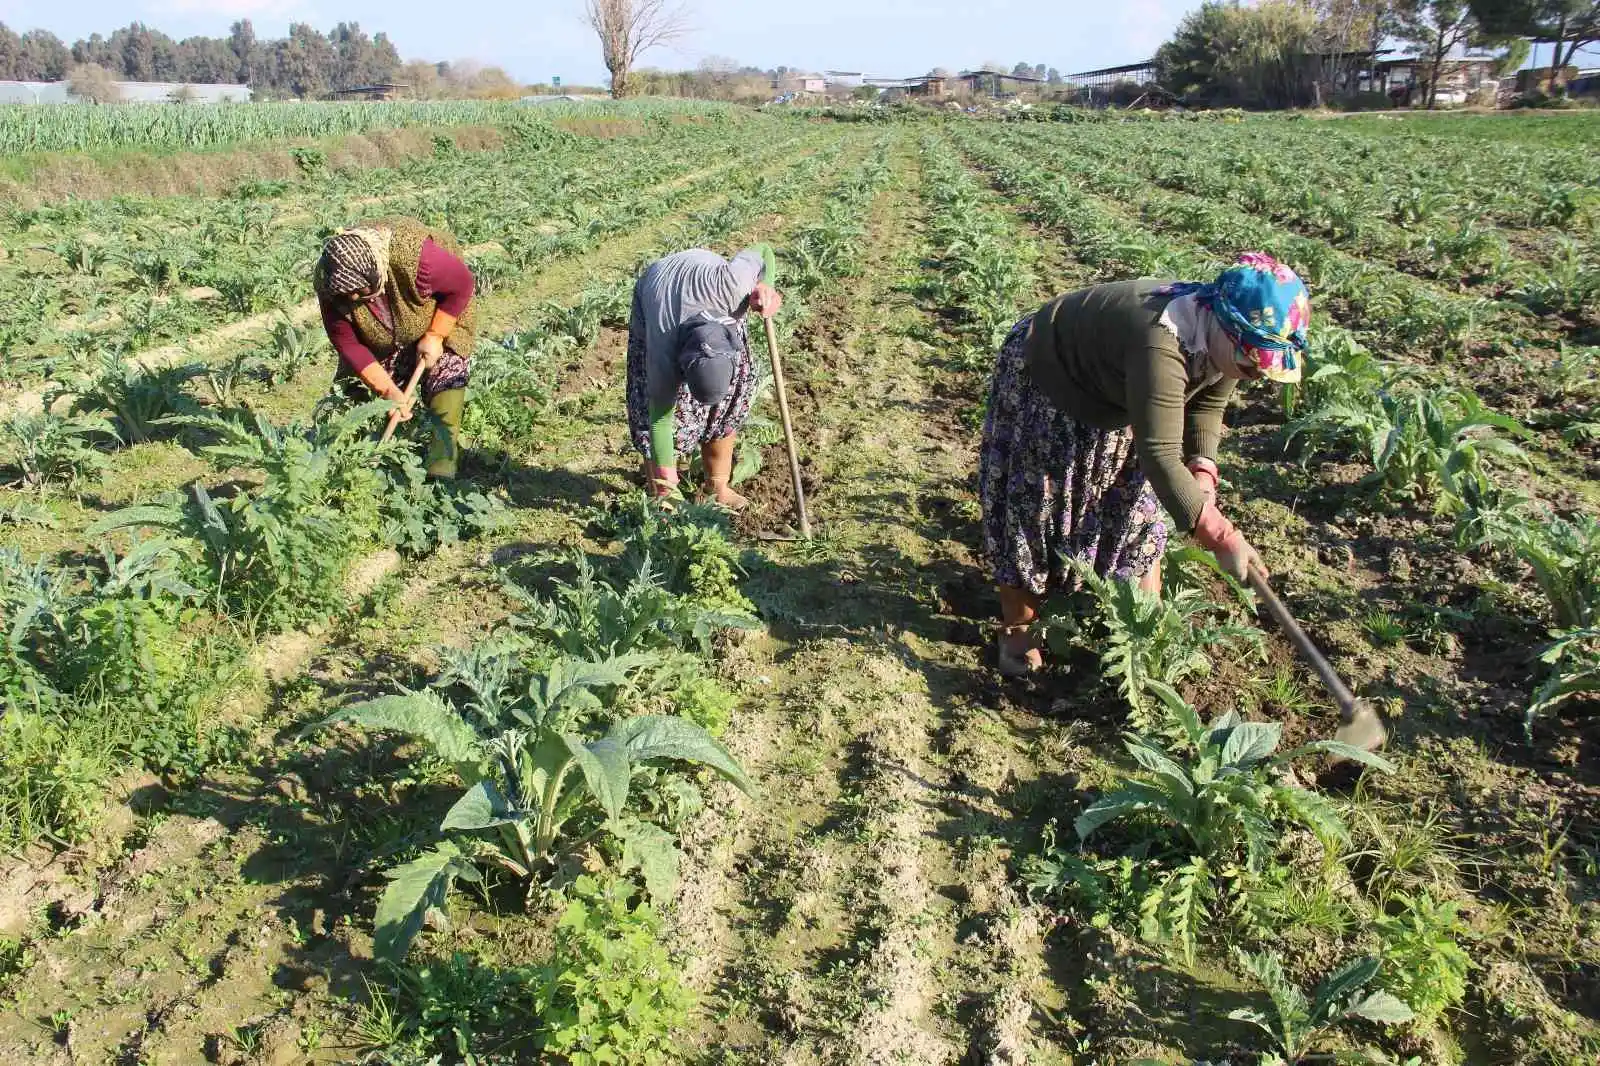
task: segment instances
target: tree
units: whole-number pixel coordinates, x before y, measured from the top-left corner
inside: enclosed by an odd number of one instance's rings
[[[1047,80],[1048,74],[1048,69],[1047,65],[1043,63],[1039,63],[1034,66],[1032,72],[1034,77],[1043,82]]]
[[[1498,37],[1518,36],[1555,43],[1547,88],[1552,95],[1557,91],[1560,71],[1570,64],[1579,49],[1600,41],[1600,0],[1469,0],[1472,12],[1484,33]]]
[[[81,64],[71,69],[68,80],[69,91],[74,95],[95,104],[103,104],[114,103],[121,99],[121,92],[110,71],[103,67],[93,64]]]
[[[586,0],[586,21],[600,40],[604,64],[611,75],[613,97],[621,98],[630,94],[629,77],[640,56],[652,49],[680,38],[689,30],[687,12],[673,0]]]
[[[1314,11],[1295,0],[1265,0],[1251,8],[1216,0],[1211,0],[1183,18],[1173,39],[1160,47],[1155,58],[1159,83],[1179,98],[1206,105],[1276,108],[1306,105],[1313,100],[1320,63],[1314,55],[1318,50],[1318,22]]]
[[[64,78],[71,64],[71,55],[64,43],[51,32],[43,30],[34,30],[21,35],[20,48],[24,80],[60,81]]]
[[[409,85],[413,96],[419,99],[433,99],[439,95],[441,81],[437,67],[434,63],[417,60],[406,63],[400,70],[399,80]]]
[[[22,49],[21,38],[4,23],[0,21],[0,80],[24,80],[22,73]]]
[[[1053,86],[1063,84],[1064,80],[1060,72],[1057,68],[1049,67],[1046,76],[1047,83]]]
[[[254,29],[250,20],[244,19],[233,22],[227,44],[236,62],[235,79],[238,83],[249,85],[254,82],[254,65],[257,58],[257,44]]]
[[[1400,0],[1395,10],[1398,23],[1396,36],[1417,50],[1419,57],[1427,66],[1426,107],[1431,110],[1436,106],[1438,86],[1446,62],[1452,54],[1479,41],[1478,25],[1465,0]]]

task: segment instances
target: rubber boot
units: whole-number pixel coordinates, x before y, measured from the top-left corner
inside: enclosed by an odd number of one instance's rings
[[[426,455],[426,473],[432,478],[453,479],[457,473],[460,448],[460,431],[464,408],[465,388],[442,390],[428,401],[429,410],[442,423],[442,427],[435,427]]]
[[[706,480],[706,496],[730,510],[737,512],[748,506],[749,501],[730,487],[736,439],[733,435],[709,441],[702,445],[701,454]]]

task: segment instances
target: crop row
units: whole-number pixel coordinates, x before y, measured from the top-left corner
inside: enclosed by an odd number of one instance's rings
[[[1188,205],[1191,210],[1231,208],[1251,217],[1278,221],[1364,258],[1379,257],[1410,272],[1451,283],[1464,282],[1507,293],[1535,310],[1580,315],[1600,307],[1600,272],[1591,264],[1596,213],[1583,185],[1547,182],[1537,190],[1524,190],[1514,201],[1533,216],[1508,221],[1509,234],[1488,217],[1474,189],[1453,184],[1458,175],[1451,175],[1442,188],[1393,183],[1382,168],[1361,182],[1350,182],[1317,152],[1311,158],[1253,155],[1233,137],[1185,138],[1181,153],[1151,137],[1149,131],[1110,127],[1090,135],[1043,138],[1100,164],[1101,172],[1118,174],[1118,185],[1104,187],[1123,195],[1141,178],[1175,191],[1194,194],[1202,202]],[[1550,228],[1531,231],[1526,224]]]
[[[401,128],[512,124],[533,113],[545,120],[570,116],[667,120],[684,109],[668,101],[627,107],[547,105],[534,112],[521,104],[455,100],[451,102],[338,103],[295,102],[195,107],[132,104],[114,107],[47,107],[14,105],[0,106],[0,153],[11,155],[32,152],[118,150],[161,151],[211,149],[244,143],[301,138],[319,138]]]
[[[53,240],[33,238],[32,266],[9,273],[6,288],[27,311],[4,329],[16,355],[7,368],[12,375],[61,363],[71,368],[105,353],[124,356],[156,342],[182,337],[232,316],[299,304],[318,236],[366,215],[401,213],[440,223],[469,245],[497,239],[469,257],[486,292],[504,278],[591,247],[606,236],[665,214],[716,181],[719,169],[695,176],[693,169],[721,157],[713,137],[675,132],[648,147],[586,149],[575,137],[503,153],[493,159],[439,160],[402,171],[403,187],[434,188],[438,193],[402,193],[362,207],[353,217],[338,198],[308,211],[279,211],[271,201],[190,201],[190,217],[108,208]],[[755,144],[751,156],[758,164],[803,142],[782,136]],[[60,232],[52,220],[32,219],[25,235],[36,229]],[[64,311],[74,316],[58,329],[38,329]],[[201,303],[187,298],[190,285],[216,294]]]
[[[1097,768],[1091,798],[1069,826],[1051,827],[1039,852],[1021,861],[1022,881],[1031,894],[1080,920],[1072,952],[1095,953],[1096,928],[1108,928],[1165,948],[1190,965],[1201,950],[1230,952],[1232,967],[1267,991],[1273,1009],[1234,1011],[1232,1020],[1258,1027],[1285,1061],[1336,1048],[1347,1061],[1385,1061],[1351,1042],[1362,1021],[1404,1027],[1399,1046],[1410,1046],[1468,993],[1470,931],[1449,891],[1417,880],[1394,842],[1405,836],[1369,803],[1351,803],[1284,776],[1287,767],[1319,751],[1361,761],[1361,755],[1323,742],[1279,752],[1282,727],[1229,710],[1207,725],[1182,694],[1226,659],[1235,668],[1264,649],[1265,639],[1235,603],[1216,599],[1216,576],[1204,554],[1187,548],[1168,554],[1161,600],[1082,569],[1088,618],[1063,615],[1044,622],[1045,638],[1059,654],[1096,655],[1105,681],[1126,707],[1131,772],[1119,765]],[[1370,447],[1368,490],[1403,506],[1439,507],[1455,514],[1464,540],[1479,531],[1478,547],[1532,563],[1558,625],[1570,627],[1546,656],[1554,665],[1535,706],[1597,688],[1593,612],[1600,596],[1600,525],[1514,510],[1500,479],[1516,460],[1516,423],[1486,410],[1472,393],[1427,387],[1406,369],[1380,364],[1347,330],[1319,328],[1305,387],[1290,395],[1289,443],[1325,427],[1331,437],[1310,442],[1310,452]],[[1140,241],[1136,225],[1056,178],[1051,161],[1027,162],[957,134],[1006,191],[1030,203],[1036,216],[1070,235],[1070,253],[1113,277],[1146,272],[1203,277],[1219,265],[1209,254]],[[984,279],[1020,271],[1016,257],[998,270],[974,271],[965,249],[1017,245],[998,214],[984,210],[973,182],[934,151],[925,158],[926,198],[940,210],[931,230],[954,248],[939,261],[949,300],[966,312],[963,333],[1003,332],[1014,305],[975,315],[995,294]],[[1346,959],[1313,988],[1296,982],[1285,966],[1314,927],[1321,961]],[[1283,675],[1263,686],[1281,706],[1304,710],[1305,699]],[[1392,769],[1386,761],[1365,759],[1376,772]]]

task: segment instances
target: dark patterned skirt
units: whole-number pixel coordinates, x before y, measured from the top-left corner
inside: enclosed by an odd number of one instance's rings
[[[1058,411],[1026,374],[1025,341],[1029,319],[1016,324],[1001,349],[991,387],[979,461],[979,483],[985,551],[999,585],[1021,588],[1038,595],[1076,585],[1068,559],[1091,563],[1098,574],[1128,580],[1141,578],[1159,562],[1169,538],[1153,489],[1139,469],[1131,429],[1101,430],[1078,422]]]
[[[736,363],[728,395],[719,404],[707,405],[696,401],[686,384],[680,385],[676,397],[675,444],[678,455],[689,455],[707,442],[733,435],[741,429],[749,417],[756,383],[747,330],[742,321],[739,327],[743,343],[741,355]],[[652,458],[644,329],[636,313],[630,320],[626,372],[626,407],[631,440],[642,456]],[[664,466],[674,465],[675,458],[670,461],[657,463]]]

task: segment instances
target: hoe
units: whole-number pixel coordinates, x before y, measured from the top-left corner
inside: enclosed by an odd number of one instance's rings
[[[1338,705],[1342,722],[1333,739],[1367,751],[1375,751],[1385,743],[1387,736],[1385,728],[1375,708],[1366,700],[1356,698],[1269,586],[1265,577],[1253,565],[1249,572],[1249,584],[1261,600],[1267,611],[1306,662],[1313,668]]]

